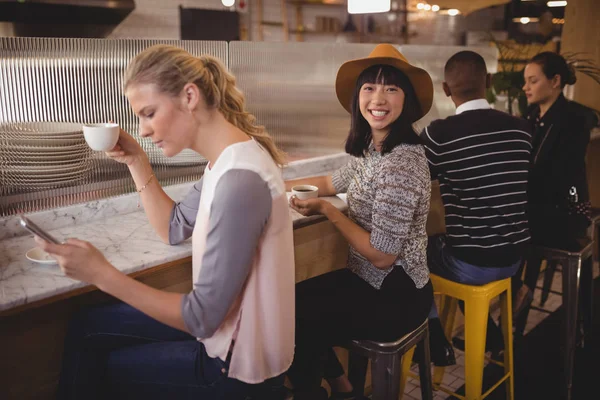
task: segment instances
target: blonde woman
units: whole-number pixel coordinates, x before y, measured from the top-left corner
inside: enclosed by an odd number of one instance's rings
[[[107,155],[128,166],[151,224],[164,242],[176,244],[192,236],[194,287],[189,294],[168,293],[146,286],[115,269],[91,243],[72,239],[61,245],[54,245],[36,238],[40,246],[55,257],[66,275],[93,285],[123,302],[86,311],[74,318],[67,335],[59,397],[65,399],[119,398],[136,399],[277,399],[282,388],[284,373],[292,363],[294,347],[294,267],[292,229],[285,189],[278,166],[283,163],[283,156],[264,129],[254,124],[254,117],[245,111],[243,94],[236,88],[234,78],[219,61],[209,56],[195,57],[176,47],[160,45],[148,48],[133,59],[126,72],[124,90],[132,108],[139,118],[141,136],[150,139],[170,158],[188,147],[209,160],[203,177],[179,204],[165,194],[154,175],[146,155],[136,140],[122,130],[116,146]]]

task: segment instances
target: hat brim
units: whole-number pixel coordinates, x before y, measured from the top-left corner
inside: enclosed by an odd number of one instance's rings
[[[389,65],[398,69],[407,76],[413,87],[422,112],[417,119],[421,118],[427,114],[431,108],[433,100],[433,84],[430,75],[424,70],[399,59],[394,57],[372,57],[345,62],[339,69],[336,79],[336,92],[338,99],[343,107],[351,114],[351,104],[353,95],[358,78],[363,71],[368,68],[375,65]]]

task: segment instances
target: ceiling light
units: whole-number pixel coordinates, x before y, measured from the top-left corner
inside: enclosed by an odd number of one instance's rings
[[[221,0],[222,4],[227,7],[230,7],[234,5],[235,1],[236,0]]]
[[[449,9],[448,11],[448,15],[453,16],[455,16],[459,14],[459,10],[455,9]]]
[[[417,9],[421,10],[424,9],[425,5],[422,3],[418,3],[417,5]]]
[[[433,5],[431,8],[432,11],[435,12],[439,11],[440,9],[439,5]]]
[[[424,9],[427,11],[431,10],[431,5],[427,4],[425,4]]]
[[[523,23],[521,24],[534,23],[539,22],[539,18],[535,17],[517,17],[512,19],[512,21],[516,23]]]
[[[567,1],[548,1],[547,4],[548,7],[564,7],[567,5]]]
[[[389,12],[391,8],[391,0],[371,0],[367,1],[361,0],[348,0],[348,13],[353,14],[379,13],[384,12]]]

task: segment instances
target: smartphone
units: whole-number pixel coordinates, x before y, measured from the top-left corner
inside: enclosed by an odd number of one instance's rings
[[[37,236],[51,243],[57,244],[61,244],[61,242],[43,230],[22,214],[20,217],[20,225],[27,230]]]

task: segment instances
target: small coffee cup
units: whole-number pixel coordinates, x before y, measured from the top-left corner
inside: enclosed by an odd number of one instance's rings
[[[91,149],[97,151],[109,151],[115,146],[118,141],[120,132],[119,125],[115,123],[99,123],[97,124],[87,124],[83,125],[83,131],[85,140]]]
[[[318,197],[318,187],[311,185],[298,185],[293,187],[292,188],[292,193],[297,199],[304,200]]]

